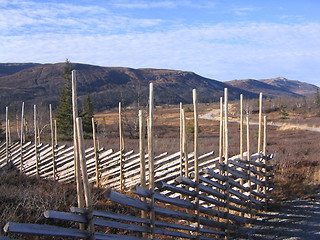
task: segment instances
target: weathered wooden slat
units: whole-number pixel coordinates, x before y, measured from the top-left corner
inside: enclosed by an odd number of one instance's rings
[[[38,224],[22,223],[9,222],[4,226],[3,230],[7,233],[11,232],[12,233],[20,233],[29,234],[40,235],[61,236],[69,237],[84,238],[88,238],[89,236],[89,232],[84,230],[80,230],[76,229],[59,227],[51,225],[42,225]]]

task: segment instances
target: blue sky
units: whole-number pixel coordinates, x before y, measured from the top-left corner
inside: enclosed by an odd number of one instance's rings
[[[104,66],[118,66],[138,68],[161,68],[191,71],[206,77],[222,81],[248,78],[261,79],[282,76],[292,80],[298,80],[320,85],[320,1],[316,0],[250,0],[158,0],[100,0],[61,1],[57,0],[0,0],[0,62],[27,62],[50,63],[63,62],[67,58],[72,62],[78,62]]]

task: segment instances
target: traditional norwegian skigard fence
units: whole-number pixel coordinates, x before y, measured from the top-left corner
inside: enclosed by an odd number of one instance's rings
[[[144,122],[142,111],[139,112],[140,128],[140,150],[137,154],[132,151],[124,152],[121,125],[121,104],[119,108],[120,151],[97,149],[96,138],[94,130],[94,147],[84,149],[81,119],[77,118],[76,83],[75,72],[73,71],[72,83],[73,87],[74,131],[74,147],[53,145],[54,136],[52,127],[52,145],[38,144],[35,130],[35,143],[23,142],[23,131],[21,131],[21,142],[9,143],[9,134],[6,130],[6,142],[0,146],[0,167],[15,166],[28,175],[37,175],[43,178],[51,178],[61,182],[76,182],[78,194],[78,207],[72,207],[70,212],[45,211],[44,217],[80,223],[80,229],[63,228],[52,225],[43,225],[24,223],[8,223],[4,228],[5,232],[58,236],[67,236],[91,239],[120,239],[163,238],[167,236],[191,239],[235,238],[246,234],[246,228],[251,219],[267,202],[267,192],[271,189],[268,183],[272,166],[268,163],[272,156],[266,154],[266,117],[262,125],[262,94],[260,94],[259,130],[257,153],[251,155],[249,117],[243,125],[242,94],[240,98],[240,154],[229,158],[228,147],[228,93],[226,88],[224,99],[220,98],[220,132],[219,157],[213,158],[213,152],[198,156],[198,115],[196,90],[193,91],[194,107],[194,141],[193,152],[186,152],[186,140],[185,113],[181,104],[180,111],[180,151],[169,156],[166,152],[154,157],[153,122],[153,84],[150,85],[147,152],[144,146],[143,137]],[[104,198],[135,209],[142,215],[124,215],[103,211],[94,211],[92,207],[89,182],[109,189]],[[104,227],[126,230],[124,235],[106,233]],[[246,127],[247,144],[245,152],[243,147],[244,125]],[[123,190],[130,188],[135,197],[124,194]],[[262,142],[262,126],[264,127]]]

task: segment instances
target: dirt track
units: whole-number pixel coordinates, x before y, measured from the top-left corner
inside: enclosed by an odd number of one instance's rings
[[[284,202],[285,206],[278,211],[261,214],[253,224],[251,233],[249,239],[267,239],[265,240],[274,239],[283,239],[298,240],[302,239],[309,240],[313,240],[320,239],[320,195],[316,198],[307,200],[296,200],[288,201]]]

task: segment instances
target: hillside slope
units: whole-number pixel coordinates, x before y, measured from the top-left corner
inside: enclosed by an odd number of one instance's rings
[[[192,103],[192,89],[197,89],[199,102],[207,102],[218,101],[223,94],[224,88],[228,87],[230,99],[237,99],[241,93],[250,98],[258,97],[255,93],[236,88],[221,82],[202,77],[192,72],[174,70],[156,69],[136,69],[120,67],[103,67],[85,64],[71,63],[73,69],[77,70],[78,94],[82,99],[89,94],[96,110],[101,110],[116,106],[119,101],[123,102],[127,105],[137,102],[145,105],[147,102],[149,82],[153,82],[155,90],[155,100],[156,104],[176,104],[180,102],[187,103]],[[17,106],[24,100],[28,104],[37,104],[41,106],[46,106],[50,103],[56,106],[59,95],[59,91],[63,86],[63,81],[62,74],[65,63],[57,63],[55,64],[37,64],[27,67],[15,72],[0,77],[0,96],[2,101],[0,103],[2,110],[6,105]]]
[[[224,82],[230,85],[238,88],[256,93],[263,92],[264,96],[275,98],[273,97],[297,97],[310,96],[314,95],[317,91],[318,87],[314,85],[294,80],[289,80],[282,77],[277,77],[279,78],[263,79],[259,80],[253,79],[236,80]]]

